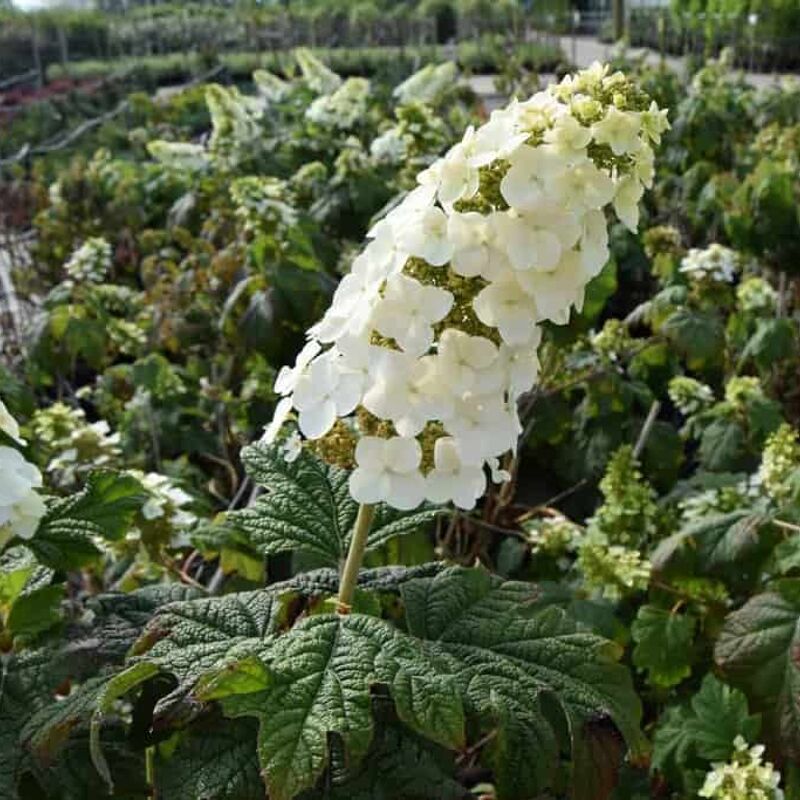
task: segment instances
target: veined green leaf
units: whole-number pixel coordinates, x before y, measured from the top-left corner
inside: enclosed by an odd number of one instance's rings
[[[791,757],[800,757],[800,580],[787,580],[778,585],[778,590],[754,596],[742,608],[728,615],[715,646],[715,660],[724,675],[747,691],[764,711],[766,724],[773,740]]]
[[[335,566],[344,560],[359,506],[350,496],[348,486],[349,472],[327,464],[305,450],[292,462],[287,462],[279,448],[274,446],[254,445],[243,450],[242,458],[252,478],[267,489],[253,507],[229,514],[228,518],[245,531],[254,547],[264,555],[293,550],[310,551],[328,563]],[[401,512],[382,505],[377,508],[368,539],[368,550],[377,548],[393,537],[413,532],[433,519],[441,510],[428,505],[411,512]]]

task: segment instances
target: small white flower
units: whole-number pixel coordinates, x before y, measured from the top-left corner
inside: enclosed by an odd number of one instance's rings
[[[573,249],[564,253],[556,269],[549,272],[539,272],[531,271],[518,273],[517,280],[526,293],[535,298],[537,313],[536,321],[549,320],[557,324],[565,324],[569,321],[570,309],[574,306],[579,312],[582,307],[586,283],[590,279],[585,270],[581,253]],[[525,342],[515,342],[520,345]]]
[[[335,422],[337,417],[345,416],[353,411],[361,400],[363,389],[363,376],[344,369],[336,351],[329,351],[311,363],[298,379],[294,388],[293,405],[299,411],[298,424],[301,432],[310,439],[316,439],[328,432]]]
[[[448,236],[448,218],[442,210],[435,207],[430,207],[420,212],[416,218],[404,220],[396,234],[399,246],[409,254],[423,259],[433,266],[442,266],[449,261],[453,253],[453,245]]]
[[[458,213],[454,212],[448,217],[448,236],[453,248],[451,267],[456,274],[466,277],[473,277],[481,275],[490,280],[506,267],[507,258],[498,240],[498,221],[504,214],[493,214],[485,215],[475,212]]]
[[[522,345],[531,341],[539,315],[536,302],[520,286],[515,280],[509,280],[502,283],[498,281],[487,286],[474,298],[473,307],[478,318],[484,324],[498,329],[504,341],[510,345]]]
[[[476,501],[486,490],[486,478],[483,470],[479,465],[466,463],[462,459],[458,444],[454,438],[443,437],[436,440],[434,447],[434,467],[426,477],[426,493],[429,500],[435,503],[444,503],[452,501],[458,507],[466,510],[474,508]]]
[[[540,365],[538,355],[538,348],[541,338],[541,329],[537,327],[530,342],[522,346],[512,347],[502,343],[500,350],[500,361],[504,364],[508,374],[508,383],[511,394],[515,397],[531,389],[537,381]]]
[[[266,426],[260,441],[264,444],[270,444],[274,443],[281,429],[291,413],[293,406],[292,398],[287,396],[282,398],[277,404],[271,422]]]
[[[668,118],[668,109],[659,109],[655,101],[652,101],[648,110],[641,113],[641,126],[642,130],[652,142],[658,145],[661,143],[661,134],[671,127]]]
[[[472,336],[455,329],[448,328],[442,334],[439,340],[437,366],[438,378],[444,382],[454,394],[460,395],[467,391],[476,394],[484,394],[497,391],[501,388],[503,376],[497,348],[490,340],[480,336]]]
[[[559,206],[580,212],[599,209],[613,200],[615,188],[613,181],[605,172],[599,169],[590,160],[579,163],[553,177],[550,187],[550,196],[557,198]]]
[[[285,460],[289,463],[293,463],[298,458],[302,451],[302,441],[297,431],[293,431],[287,438],[282,445]]]
[[[415,439],[402,437],[387,439],[367,436],[360,439],[356,447],[355,459],[358,466],[351,475],[349,481],[350,493],[357,502],[368,504],[383,502],[402,510],[411,510],[421,503],[425,495],[425,480],[418,469],[421,461],[421,447]]]
[[[394,351],[384,351],[384,355],[379,359],[372,376],[372,383],[362,399],[364,407],[378,417],[391,420],[401,436],[414,436],[421,432],[429,419],[445,419],[452,414],[452,401],[436,369],[437,361],[434,357],[416,358],[407,354]]]
[[[414,279],[401,274],[394,276],[387,281],[383,297],[376,307],[373,324],[380,334],[392,338],[407,352],[413,355],[421,355],[428,351],[433,341],[433,332],[432,325],[443,319],[451,309],[454,299],[452,293],[437,287],[425,285]]]
[[[556,152],[568,158],[575,158],[581,161],[585,156],[585,151],[592,138],[592,132],[572,116],[566,114],[559,117],[553,126],[545,134],[544,138],[545,142],[551,145]]]
[[[0,532],[5,533],[0,538],[7,540],[9,534],[28,539],[32,537],[45,510],[44,502],[35,490],[42,486],[42,477],[38,468],[29,462],[15,449],[4,446],[0,446],[0,506]]]
[[[537,215],[514,216],[510,215],[501,215],[497,221],[498,237],[503,241],[508,258],[514,269],[521,270],[550,271],[556,267],[561,257],[562,251],[561,239],[556,231],[542,223],[537,223]]]
[[[543,208],[549,209],[553,204],[552,182],[562,177],[566,170],[565,160],[551,148],[541,146],[536,148],[524,145],[516,150],[510,158],[511,166],[501,182],[500,190],[504,198],[513,208],[523,211],[538,211]]]
[[[481,396],[467,395],[462,399],[457,400],[452,418],[444,423],[446,431],[457,440],[462,457],[470,463],[480,463],[498,453],[502,453],[515,446],[515,435],[518,424],[515,410],[511,411],[502,400],[495,395]]]
[[[603,119],[592,126],[592,135],[597,143],[609,145],[613,153],[618,156],[637,150],[639,146],[639,134],[641,127],[641,120],[638,113],[627,111],[621,111],[611,105]]]

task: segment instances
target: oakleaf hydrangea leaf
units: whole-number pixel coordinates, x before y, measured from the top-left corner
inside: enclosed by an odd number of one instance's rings
[[[238,652],[247,655],[275,636],[282,621],[284,607],[278,594],[264,591],[255,591],[227,595],[216,598],[203,598],[169,604],[161,608],[148,624],[134,649],[134,663],[147,663],[176,678],[178,685],[172,693],[161,700],[156,711],[163,710],[191,690],[201,675],[215,670],[236,659]]]
[[[503,727],[504,718],[519,724],[528,720],[527,742],[540,740],[545,750],[536,757],[549,758],[552,754],[549,741],[562,726],[565,716],[572,731],[584,722],[599,717],[609,717],[634,749],[642,743],[639,725],[641,710],[627,670],[616,662],[621,653],[617,645],[581,630],[561,610],[551,607],[535,614],[525,607],[533,598],[531,585],[505,581],[478,570],[452,568],[432,578],[408,582],[402,589],[409,632],[423,638],[426,652],[437,658],[444,658],[465,701],[468,713],[485,723]],[[549,736],[542,734],[542,715],[534,713],[538,700],[553,733]],[[525,788],[530,795],[542,787],[533,784]],[[520,734],[512,731],[504,735],[520,740]]]
[[[374,724],[371,712],[370,688],[375,684],[387,685],[401,720],[430,739],[455,748],[463,743],[464,727],[463,709],[454,684],[432,659],[421,651],[419,643],[383,620],[358,614],[344,617],[329,615],[310,617],[300,622],[272,646],[267,669],[263,671],[260,688],[251,662],[242,662],[251,680],[249,694],[231,696],[223,700],[223,707],[229,715],[254,715],[260,717],[259,754],[271,800],[289,800],[301,791],[314,785],[329,762],[329,735],[336,732],[342,739],[351,764],[366,755],[373,737]],[[228,672],[227,683],[235,691],[245,683]]]
[[[800,581],[788,580],[777,585],[779,589],[752,597],[742,608],[728,615],[715,646],[715,660],[725,677],[745,689],[765,711],[765,721],[771,736],[792,757],[800,757]]]
[[[280,447],[257,444],[244,449],[242,457],[250,476],[267,490],[251,508],[229,514],[229,519],[245,531],[254,547],[263,554],[270,554],[292,550],[310,551],[332,565],[338,565],[345,557],[359,505],[351,498],[348,487],[349,472],[323,462],[306,449],[293,461],[288,463]],[[393,537],[411,533],[434,518],[439,510],[431,506],[424,506],[412,512],[401,512],[379,504],[369,534],[368,549],[379,547]]]
[[[265,790],[260,775],[256,748],[257,724],[252,719],[222,720],[212,717],[199,722],[180,734],[180,738],[174,750],[165,747],[157,750],[154,773],[158,795],[171,800],[264,800]]]

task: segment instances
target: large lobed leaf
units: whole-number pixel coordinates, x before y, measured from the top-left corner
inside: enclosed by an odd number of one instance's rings
[[[570,744],[575,747],[582,724],[603,717],[610,718],[633,748],[642,743],[639,727],[641,709],[626,668],[616,663],[621,653],[615,644],[579,629],[563,612],[553,607],[528,616],[524,608],[535,600],[530,584],[505,581],[481,571],[452,568],[433,578],[408,582],[402,589],[409,631],[423,639],[423,648],[433,656],[446,659],[448,671],[454,675],[468,712],[500,731],[499,748],[507,738],[506,752],[523,746],[554,766],[559,731],[565,720],[570,731]],[[495,767],[504,788],[503,797],[527,797],[549,784],[548,768],[519,770],[504,759],[496,759]]]
[[[776,590],[753,597],[740,609],[729,615],[724,624],[715,647],[715,659],[724,676],[747,691],[763,708],[768,732],[774,742],[792,758],[800,758],[800,581],[788,580],[780,583]]]
[[[557,608],[534,613],[535,590],[528,584],[500,580],[480,570],[448,569],[435,576],[408,580],[401,587],[409,633],[404,633],[382,619],[357,614],[344,617],[325,615],[306,618],[284,635],[252,648],[250,656],[237,646],[237,656],[203,677],[196,690],[203,700],[219,699],[230,716],[254,716],[260,719],[259,756],[271,798],[286,800],[313,786],[331,762],[330,737],[335,733],[343,742],[348,764],[355,766],[368,751],[374,734],[369,695],[376,683],[387,687],[401,721],[428,738],[453,748],[462,744],[466,718],[481,732],[495,731],[487,754],[502,798],[526,798],[552,783],[562,744],[573,745],[578,763],[586,724],[610,720],[632,745],[639,745],[639,707],[626,669],[615,662],[620,652],[613,644],[580,630]]]
[[[267,489],[253,507],[229,514],[229,518],[247,534],[254,547],[263,554],[272,554],[291,550],[309,551],[335,567],[345,558],[359,506],[350,496],[348,486],[349,472],[323,462],[305,449],[293,462],[287,462],[279,447],[257,444],[244,449],[242,457],[251,478]],[[441,510],[431,506],[424,506],[414,511],[404,513],[379,504],[369,533],[368,550],[376,548],[396,536],[412,533],[435,517]]]
[[[463,709],[454,685],[420,649],[417,642],[382,619],[355,614],[347,617],[325,615],[306,618],[287,633],[271,651],[268,668],[247,660],[221,674],[206,687],[206,697],[224,698],[223,706],[228,714],[256,716],[260,719],[259,750],[262,770],[272,800],[289,800],[303,790],[313,786],[329,762],[329,735],[335,733],[342,738],[349,762],[356,763],[368,752],[374,732],[370,695],[372,685],[387,684],[401,720],[434,741],[453,747],[463,743],[464,729]]]

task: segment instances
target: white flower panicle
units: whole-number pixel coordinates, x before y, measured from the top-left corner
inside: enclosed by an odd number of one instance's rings
[[[275,74],[263,69],[258,69],[253,72],[253,78],[257,91],[262,97],[271,102],[279,101],[285,97],[289,92],[291,87],[289,83],[275,75]]]
[[[714,395],[712,389],[708,385],[688,376],[674,376],[668,386],[668,394],[671,401],[682,414],[688,417],[707,409],[714,403]]]
[[[734,742],[734,752],[729,763],[715,763],[712,768],[706,775],[704,783],[698,794],[700,798],[709,798],[713,800],[783,800],[784,795],[780,787],[780,774],[770,762],[763,762],[764,745],[749,746],[742,736],[737,736]]]
[[[70,278],[79,282],[86,281],[96,283],[100,283],[104,281],[110,271],[112,263],[112,247],[103,237],[91,237],[86,240],[71,256],[65,265],[65,270]]]
[[[429,64],[421,68],[400,84],[393,91],[393,96],[401,105],[412,102],[423,103],[433,103],[446,91],[456,84],[457,76],[457,66],[452,62],[446,62],[441,64]]]
[[[733,250],[717,243],[715,243],[704,249],[691,248],[681,262],[680,272],[687,274],[690,278],[699,281],[707,281],[713,283],[732,283],[740,269],[739,255]]]
[[[513,450],[521,428],[516,409],[518,396],[531,389],[537,377],[541,322],[568,323],[572,308],[581,309],[587,283],[603,268],[609,255],[606,209],[613,208],[624,223],[635,229],[641,192],[652,183],[653,143],[668,125],[665,116],[624,76],[598,65],[494,113],[484,126],[468,129],[461,142],[418,176],[418,186],[369,232],[367,244],[340,285],[326,314],[308,333],[309,342],[294,367],[281,370],[274,388],[283,397],[265,437],[270,442],[294,409],[300,432],[324,458],[338,448],[338,462],[356,466],[349,488],[359,503],[385,502],[397,508],[413,508],[425,499],[471,508],[486,489],[485,468],[496,476],[499,458]]]
[[[760,277],[751,277],[742,281],[737,288],[736,296],[739,308],[746,313],[761,314],[768,314],[774,312],[778,299],[778,294],[766,280]]]
[[[299,48],[294,51],[295,58],[301,70],[303,79],[312,91],[323,95],[332,94],[342,85],[342,78],[330,69],[313,55],[311,51],[305,48]]]
[[[365,117],[370,93],[370,82],[363,78],[354,77],[348,79],[332,93],[317,97],[305,112],[306,119],[321,126],[346,130],[354,128]]]
[[[183,142],[171,142],[163,140],[155,140],[147,143],[147,149],[150,155],[157,161],[167,167],[181,171],[192,172],[199,172],[204,170],[211,164],[211,158],[202,144]]]

